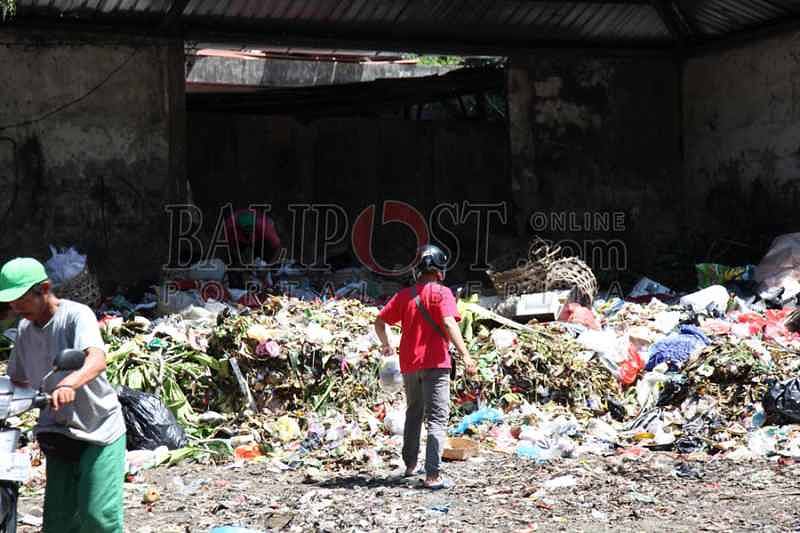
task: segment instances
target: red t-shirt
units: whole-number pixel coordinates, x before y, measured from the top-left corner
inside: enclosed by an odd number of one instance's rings
[[[229,217],[225,221],[225,232],[226,238],[230,244],[238,243],[240,245],[255,245],[264,242],[274,252],[280,248],[281,242],[272,220],[266,213],[258,212],[254,214],[252,227],[248,228],[241,227],[238,221],[238,217],[243,214],[253,214],[250,209],[244,208],[236,211]],[[265,260],[271,259],[266,256]]]
[[[426,320],[415,304],[413,288],[406,288],[394,295],[379,313],[379,317],[388,324],[401,324],[402,333],[399,349],[399,360],[402,373],[412,373],[423,369],[442,368],[450,368],[449,341],[443,338]],[[433,319],[446,335],[444,317],[450,316],[460,320],[455,299],[450,289],[435,283],[417,284],[417,292],[421,297],[421,302],[426,308]]]

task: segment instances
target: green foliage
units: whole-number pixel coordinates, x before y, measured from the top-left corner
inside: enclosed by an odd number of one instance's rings
[[[0,20],[5,20],[13,16],[16,10],[16,0],[0,0]]]
[[[430,66],[458,66],[463,65],[464,59],[458,56],[421,56],[419,59],[419,64]]]
[[[403,57],[407,59],[416,59],[419,65],[432,66],[462,66],[464,63],[464,58],[459,56],[429,55],[424,55],[420,56],[415,54],[410,54]]]

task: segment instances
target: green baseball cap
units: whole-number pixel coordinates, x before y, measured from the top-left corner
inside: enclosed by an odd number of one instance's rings
[[[252,231],[255,224],[255,217],[252,211],[246,211],[239,214],[238,213],[237,220],[238,225],[244,230],[247,231]]]
[[[5,263],[0,271],[0,302],[11,302],[23,296],[30,288],[39,283],[49,278],[44,267],[40,262],[32,258],[16,258]]]

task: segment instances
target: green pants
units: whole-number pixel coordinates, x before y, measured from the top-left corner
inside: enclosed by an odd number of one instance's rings
[[[83,451],[79,462],[72,463],[52,458],[46,459],[46,482],[43,524],[43,533],[123,533],[124,487],[123,489],[126,442],[124,435],[116,441],[106,446],[90,445]]]

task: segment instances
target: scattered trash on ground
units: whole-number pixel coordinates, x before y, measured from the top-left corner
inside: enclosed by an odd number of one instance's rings
[[[462,334],[478,367],[473,377],[458,367],[451,391],[451,443],[444,456],[459,462],[482,461],[484,450],[544,465],[586,457],[626,457],[635,460],[659,450],[694,457],[701,455],[739,462],[765,458],[787,460],[800,458],[800,386],[798,382],[800,336],[791,280],[794,240],[788,240],[781,261],[773,250],[758,268],[697,264],[700,290],[683,295],[653,279],[643,278],[625,299],[597,292],[597,282],[582,262],[561,258],[547,246],[532,247],[526,264],[489,273],[498,288],[513,289],[504,299],[464,295],[459,302]],[[224,265],[213,263],[194,267],[171,294],[167,314],[154,293],[135,304],[120,295],[104,302],[97,310],[107,344],[109,377],[119,388],[129,430],[128,475],[133,480],[154,466],[192,461],[212,465],[261,464],[275,472],[301,471],[310,483],[320,483],[336,472],[360,469],[379,473],[399,467],[404,417],[403,387],[397,358],[383,358],[372,325],[378,311],[376,297],[337,289],[367,276],[353,268],[324,291],[314,290],[320,283],[287,266],[281,274],[252,274],[263,284],[260,293],[243,294],[227,284]],[[672,467],[674,477],[701,480],[705,472],[688,463]],[[567,474],[544,482],[539,489],[563,489],[581,482]],[[645,503],[658,501],[645,493],[630,491],[632,500]],[[216,283],[219,301],[202,292],[207,283]],[[139,496],[150,506],[158,502],[158,492]],[[285,291],[290,277],[303,291]],[[181,492],[203,490],[181,481]],[[759,282],[758,294],[741,289]],[[396,347],[400,333],[393,329],[391,340]],[[20,420],[21,428],[30,428],[33,420]],[[12,344],[12,332],[3,336]]]

